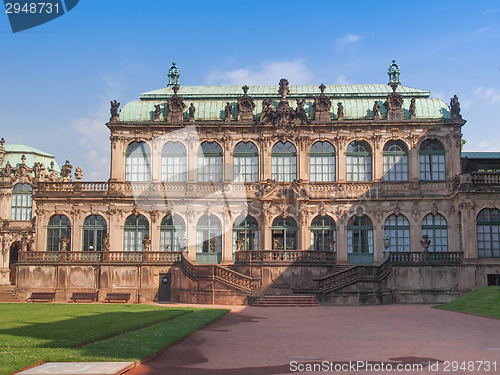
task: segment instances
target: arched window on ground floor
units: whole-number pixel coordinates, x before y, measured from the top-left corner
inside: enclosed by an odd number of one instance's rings
[[[297,225],[295,220],[291,217],[284,218],[280,216],[280,217],[275,218],[272,224],[272,250],[298,250],[297,231]]]
[[[311,227],[311,250],[320,251],[336,251],[336,232],[335,221],[329,216],[324,216],[318,215],[312,220]]]

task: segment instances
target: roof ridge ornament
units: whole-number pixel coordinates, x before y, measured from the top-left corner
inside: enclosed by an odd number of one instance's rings
[[[167,87],[171,87],[177,85],[179,80],[180,74],[175,62],[172,62],[172,65],[169,70],[168,75],[169,81]]]
[[[392,60],[392,64],[390,66],[388,70],[389,80],[388,85],[394,86],[394,83],[396,87],[401,84],[400,79],[399,81],[400,70],[398,65],[397,65],[395,60]],[[395,91],[394,87],[393,86],[393,91]]]
[[[282,78],[279,83],[279,88],[278,92],[281,96],[281,101],[286,101],[286,95],[290,93],[289,84],[288,80],[286,78]]]

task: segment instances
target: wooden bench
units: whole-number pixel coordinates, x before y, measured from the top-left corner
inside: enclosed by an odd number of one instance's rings
[[[121,302],[127,303],[130,298],[131,294],[129,293],[107,293],[105,300],[108,302],[118,302],[123,301]]]
[[[97,301],[98,297],[98,292],[76,292],[72,294],[71,300],[73,300],[73,302],[82,301],[88,301],[92,302]]]
[[[55,293],[53,292],[32,292],[30,299],[32,302],[41,301],[52,302],[55,298]]]

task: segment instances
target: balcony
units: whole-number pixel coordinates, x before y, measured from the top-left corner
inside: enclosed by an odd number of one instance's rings
[[[154,251],[138,252],[112,251],[40,251],[36,252],[30,251],[25,252],[19,252],[18,263],[35,264],[101,264],[105,263],[122,264],[172,264],[181,261],[181,252]]]

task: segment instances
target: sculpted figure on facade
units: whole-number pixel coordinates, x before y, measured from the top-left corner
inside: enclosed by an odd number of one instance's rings
[[[399,66],[397,65],[395,60],[392,60],[392,64],[390,66],[388,70],[389,80],[389,85],[394,85],[392,84],[400,85],[401,83],[399,79],[400,71]]]
[[[378,120],[380,117],[380,105],[377,100],[376,102],[375,100],[372,110],[374,114],[374,119]]]
[[[330,121],[330,117],[331,101],[324,93],[326,87],[323,83],[319,87],[321,92],[320,95],[314,98],[313,108],[315,109],[315,121]]]
[[[451,117],[454,118],[461,118],[460,111],[460,103],[459,103],[457,95],[454,95],[454,97],[450,99],[450,103]]]
[[[415,118],[416,114],[415,115],[416,107],[416,99],[414,98],[412,98],[410,102],[409,110],[410,116],[411,119]]]
[[[230,121],[232,118],[232,105],[228,102],[226,102],[226,105],[224,111],[224,119],[228,121]]]
[[[186,106],[183,101],[181,97],[176,94],[179,89],[179,85],[174,85],[173,88],[174,93],[171,97],[167,99],[168,112],[167,117],[167,122],[182,122],[183,118],[183,111]]]
[[[161,105],[159,104],[155,104],[154,107],[155,108],[154,113],[154,117],[153,121],[157,122],[160,121],[161,107]]]
[[[193,103],[190,103],[190,106],[188,111],[189,113],[189,120],[190,122],[194,122],[195,120],[195,115],[196,109]]]
[[[68,160],[67,159],[65,163],[61,168],[61,180],[67,182],[71,181],[71,178],[72,166]]]
[[[112,122],[119,121],[119,110],[120,102],[117,102],[117,100],[112,100],[114,101],[110,101],[111,108],[110,109],[111,116],[110,121]]]
[[[3,171],[2,175],[6,177],[11,177],[12,169],[12,167],[9,161],[7,161],[6,165]]]
[[[168,75],[169,81],[167,87],[171,87],[179,84],[179,80],[180,74],[178,68],[175,63],[174,61],[172,64],[172,65],[169,70]]]
[[[238,98],[238,121],[253,121],[253,111],[255,108],[255,104],[252,98],[247,94],[249,87],[245,85],[242,88],[244,95]]]
[[[344,108],[342,103],[340,102],[338,102],[337,105],[337,116],[338,120],[342,120],[344,116]]]
[[[302,124],[308,124],[309,122],[307,118],[307,114],[304,108],[305,103],[305,99],[300,100],[296,98],[297,106],[295,110],[295,118],[297,118],[300,122]]]
[[[273,122],[274,114],[273,104],[273,100],[269,98],[266,99],[262,101],[262,110],[260,119],[259,123],[262,124],[269,124]]]

